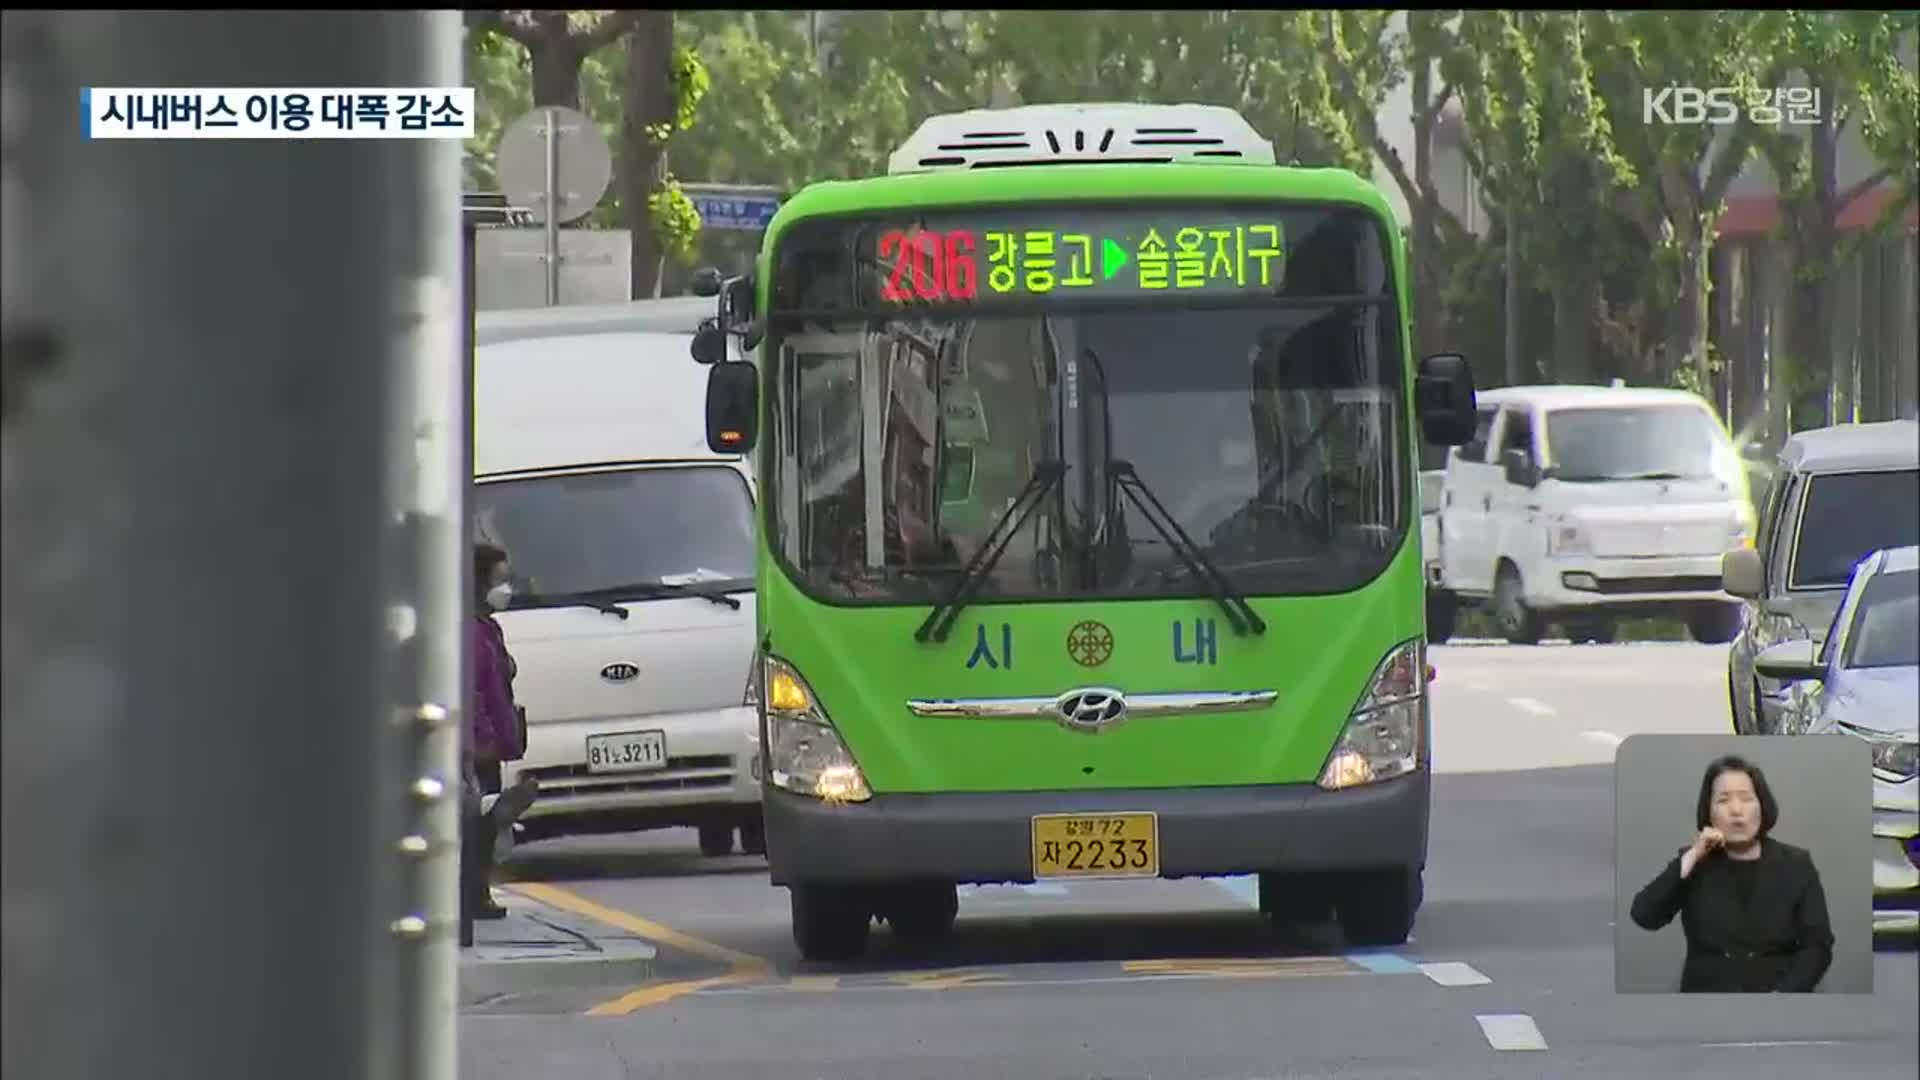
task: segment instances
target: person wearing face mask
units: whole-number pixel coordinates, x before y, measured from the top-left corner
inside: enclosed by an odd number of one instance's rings
[[[510,789],[502,791],[502,762],[521,758],[525,751],[524,715],[514,703],[512,693],[513,662],[505,646],[504,635],[492,613],[505,609],[512,600],[507,555],[501,548],[482,543],[475,547],[476,615],[470,633],[474,684],[463,758],[469,794],[462,848],[462,907],[474,919],[499,919],[507,913],[491,896],[490,881],[498,835],[530,807],[538,792],[534,778],[524,777]],[[484,796],[498,795],[489,808]]]
[[[1760,768],[1731,754],[1710,764],[1703,775],[1696,810],[1696,836],[1635,896],[1629,912],[1634,923],[1649,931],[1661,929],[1679,915],[1687,945],[1679,986],[1682,993],[1814,992],[1831,964],[1834,941],[1819,873],[1808,851],[1769,836],[1780,816],[1780,808]]]

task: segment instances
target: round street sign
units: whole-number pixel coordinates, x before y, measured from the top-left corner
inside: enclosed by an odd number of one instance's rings
[[[608,143],[595,124],[579,111],[563,107],[538,107],[518,119],[504,131],[496,149],[496,172],[500,190],[515,204],[530,208],[535,222],[546,222],[547,151],[546,126],[550,115],[555,124],[557,222],[571,222],[591,212],[608,189],[612,178],[612,158]]]

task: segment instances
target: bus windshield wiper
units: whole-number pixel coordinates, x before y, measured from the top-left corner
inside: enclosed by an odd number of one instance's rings
[[[957,616],[978,592],[1005,549],[1043,499],[1060,481],[1066,470],[1064,463],[1056,460],[1038,462],[1031,477],[1019,494],[996,521],[979,548],[963,569],[960,580],[949,594],[936,605],[914,634],[916,642],[945,641]]]
[[[1131,464],[1123,460],[1109,461],[1109,475],[1117,487],[1127,495],[1188,569],[1209,588],[1212,597],[1222,609],[1236,634],[1263,634],[1267,625],[1164,506],[1144,484]]]

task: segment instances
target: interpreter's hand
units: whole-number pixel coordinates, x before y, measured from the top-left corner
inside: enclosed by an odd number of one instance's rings
[[[1701,859],[1724,843],[1724,836],[1721,831],[1711,826],[1702,828],[1687,851],[1681,857],[1680,873],[1682,878],[1686,878]]]

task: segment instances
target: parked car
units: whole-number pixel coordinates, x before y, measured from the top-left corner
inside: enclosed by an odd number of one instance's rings
[[[1755,545],[1730,552],[1721,563],[1725,590],[1743,600],[1745,615],[1728,657],[1728,694],[1733,730],[1744,735],[1779,732],[1784,688],[1754,667],[1755,655],[1782,641],[1809,639],[1817,649],[1837,611],[1852,569],[1871,551],[1920,544],[1920,422],[1901,420],[1879,423],[1843,425],[1799,433],[1789,438],[1778,454]]]
[[[1875,931],[1920,931],[1920,767],[1920,547],[1909,546],[1872,553],[1855,568],[1830,628],[1817,648],[1811,639],[1786,640],[1761,652],[1754,662],[1758,671],[1787,684],[1781,729],[1786,734],[1837,734],[1862,739],[1870,745],[1873,776],[1873,870]]]
[[[1512,644],[1535,644],[1554,622],[1576,643],[1613,641],[1620,618],[1661,615],[1683,620],[1699,642],[1726,643],[1739,629],[1740,604],[1721,589],[1721,556],[1750,537],[1753,513],[1745,468],[1723,423],[1704,399],[1683,390],[1616,386],[1522,386],[1479,393],[1479,426],[1472,441],[1449,452],[1426,552],[1429,640],[1442,643],[1451,635],[1460,606],[1479,605],[1489,609]]]

